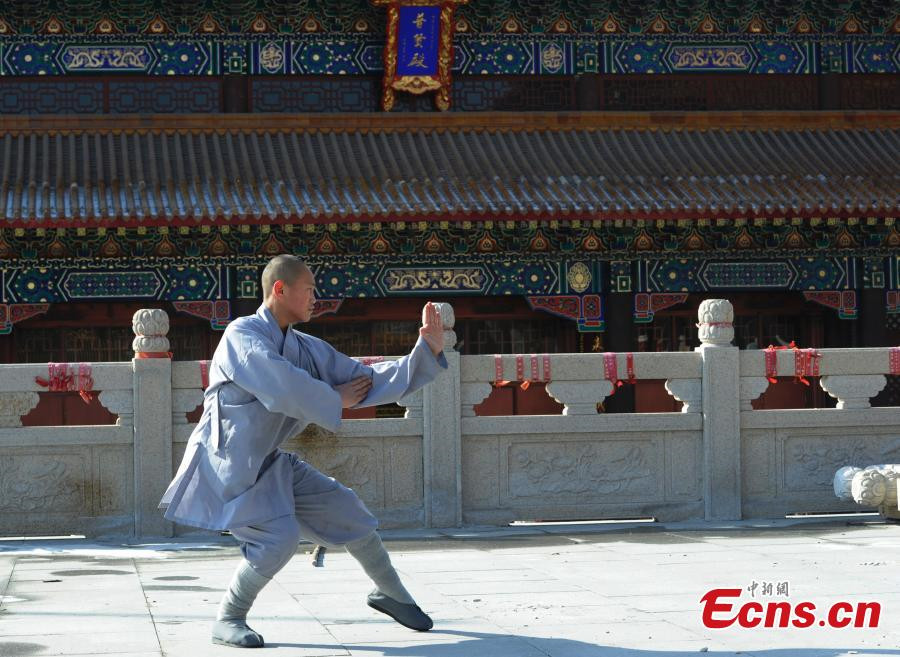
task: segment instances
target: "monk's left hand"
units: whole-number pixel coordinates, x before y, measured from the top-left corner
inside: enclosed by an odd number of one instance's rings
[[[419,330],[420,335],[427,343],[435,356],[439,355],[443,349],[443,330],[442,321],[437,306],[433,303],[429,302],[423,307],[422,326]]]

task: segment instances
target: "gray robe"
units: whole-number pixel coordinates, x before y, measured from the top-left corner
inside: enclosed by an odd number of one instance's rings
[[[271,312],[262,304],[255,314],[235,319],[226,329],[210,363],[209,384],[205,392],[203,415],[190,437],[181,465],[159,504],[167,520],[208,529],[219,530],[248,526],[294,513],[293,468],[287,453],[277,448],[312,422],[334,432],[341,426],[342,400],[334,387],[362,375],[370,376],[374,382],[366,398],[355,407],[372,406],[396,401],[430,382],[447,363],[442,351],[437,359],[421,336],[410,354],[395,361],[385,361],[368,366],[340,353],[323,340],[292,329],[283,334]]]

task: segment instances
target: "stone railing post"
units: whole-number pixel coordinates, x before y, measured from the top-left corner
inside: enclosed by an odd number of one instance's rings
[[[732,304],[724,299],[708,299],[701,303],[698,313],[700,346],[696,350],[702,357],[701,403],[703,418],[703,451],[705,518],[709,520],[735,520],[741,518],[741,493],[740,390],[739,350],[731,344],[734,334]]]
[[[172,369],[168,342],[169,319],[165,311],[157,309],[141,309],[134,314],[132,327],[136,337],[133,342],[135,356],[133,360],[134,382],[134,482],[135,536],[173,536],[173,524],[164,519],[157,505],[172,477]]]
[[[456,319],[451,305],[446,303],[438,303],[444,331],[444,354],[448,363],[448,370],[441,372],[432,383],[423,389],[423,457],[425,520],[425,527],[451,527],[461,525],[462,517],[461,484],[461,410],[460,387],[460,354],[455,351],[456,335],[453,329]]]

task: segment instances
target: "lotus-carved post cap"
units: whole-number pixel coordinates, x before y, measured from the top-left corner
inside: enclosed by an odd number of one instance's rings
[[[852,493],[852,481],[855,474],[861,471],[861,468],[853,466],[844,466],[837,471],[834,477],[833,484],[835,494],[840,500],[849,501],[853,500]]]
[[[453,330],[455,323],[455,314],[451,304],[444,302],[433,302],[437,308],[440,316],[443,332],[444,349],[448,351],[452,350],[457,340],[456,334]],[[423,306],[423,323],[425,316],[425,311]]]
[[[152,337],[168,335],[169,327],[169,319],[168,315],[164,310],[158,309],[140,309],[133,314],[132,325],[133,331],[136,336]]]
[[[730,345],[734,336],[733,320],[734,316],[732,304],[728,300],[722,299],[707,299],[701,303],[698,312],[698,319],[699,339],[703,345]]]
[[[900,509],[898,509],[898,484],[900,484],[900,464],[881,464],[861,468],[853,466],[846,466],[839,469],[836,473],[834,479],[834,490],[837,497],[846,501],[853,501],[864,506],[877,507],[879,511],[884,517],[896,520],[900,518]]]
[[[132,327],[135,337],[132,344],[134,352],[169,352],[169,342],[166,336],[169,330],[169,318],[167,313],[160,309],[140,309],[133,314]]]
[[[438,308],[442,323],[442,328],[445,330],[453,329],[455,325],[455,314],[451,304],[444,302],[434,302],[434,305]],[[423,318],[424,316],[424,310],[423,312]]]

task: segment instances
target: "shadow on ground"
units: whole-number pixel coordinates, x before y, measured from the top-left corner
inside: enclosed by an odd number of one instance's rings
[[[266,647],[317,649],[330,649],[349,648],[355,653],[367,651],[387,657],[452,657],[489,656],[503,646],[502,654],[511,654],[509,644],[522,644],[522,657],[550,654],[556,657],[698,657],[721,657],[739,655],[746,657],[843,657],[847,655],[900,655],[900,650],[875,648],[863,649],[858,648],[760,649],[741,651],[718,650],[701,652],[701,648],[667,650],[662,639],[658,650],[633,649],[616,646],[610,646],[569,639],[451,630],[429,633],[430,638],[437,634],[462,637],[466,640],[449,643],[394,644],[387,642],[383,645],[354,644],[345,646],[341,644],[267,643]],[[704,640],[697,638],[698,645],[702,644]]]

